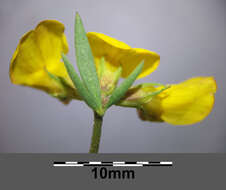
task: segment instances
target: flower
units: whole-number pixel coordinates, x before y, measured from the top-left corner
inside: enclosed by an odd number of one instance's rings
[[[46,20],[39,23],[35,29],[28,32],[22,37],[12,57],[10,64],[10,68],[9,72],[10,78],[12,83],[22,85],[29,86],[38,89],[42,90],[59,99],[66,103],[73,97],[75,98],[78,97],[71,81],[68,75],[64,65],[61,59],[61,52],[68,53],[68,46],[64,32],[64,25],[58,21],[52,20]]]
[[[213,107],[214,103],[214,94],[216,91],[216,83],[213,77],[195,77],[178,84],[173,84],[167,89],[155,96],[149,101],[143,104],[138,110],[139,117],[143,120],[156,121],[164,121],[170,124],[177,125],[188,125],[196,123],[202,121],[211,111]],[[144,87],[139,90],[149,92],[153,92],[163,87],[156,88],[152,86],[148,87]]]

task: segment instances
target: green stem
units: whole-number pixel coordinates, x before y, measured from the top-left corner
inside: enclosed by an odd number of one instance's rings
[[[94,114],[94,120],[93,131],[91,143],[89,153],[98,153],[100,140],[101,134],[101,129],[103,120],[103,116],[98,115],[95,111]]]

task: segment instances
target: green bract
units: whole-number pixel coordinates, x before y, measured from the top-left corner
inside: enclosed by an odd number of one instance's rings
[[[96,110],[98,109],[98,106],[94,98],[90,93],[78,76],[73,67],[70,63],[66,56],[63,53],[62,56],[65,66],[70,77],[72,81],[76,87],[78,91],[79,94],[87,104],[89,106],[93,109]]]
[[[125,79],[119,86],[119,87],[114,90],[106,106],[106,108],[108,108],[112,105],[115,104],[124,96],[126,92],[136,79],[139,74],[141,73],[144,63],[144,61],[142,61],[128,77],[128,78]]]
[[[92,96],[93,96],[98,107],[101,109],[102,105],[101,104],[101,94],[99,81],[94,63],[94,59],[92,53],[86,34],[85,30],[83,26],[82,21],[78,13],[76,14],[75,25],[75,41],[76,59],[78,68],[80,72],[80,74],[84,84]]]

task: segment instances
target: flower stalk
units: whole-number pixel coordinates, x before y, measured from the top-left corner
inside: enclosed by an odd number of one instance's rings
[[[94,121],[93,130],[91,142],[90,147],[89,153],[98,153],[99,149],[100,140],[101,136],[101,132],[103,120],[103,116],[98,115],[94,110]]]

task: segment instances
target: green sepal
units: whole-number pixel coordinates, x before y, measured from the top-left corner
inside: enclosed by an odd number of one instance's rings
[[[161,89],[154,92],[149,93],[143,98],[141,98],[140,102],[144,103],[143,104],[148,102],[151,101],[152,98],[157,95],[164,91],[170,87],[170,85],[166,85],[168,86],[165,86]]]
[[[122,72],[122,66],[118,66],[120,67],[115,71],[112,79],[113,79],[111,82],[111,84],[109,84],[109,88],[108,91],[107,91],[103,93],[107,96],[111,95],[115,88],[116,88],[117,84]]]
[[[113,84],[114,83],[113,87],[114,86],[116,86],[121,75],[122,71],[122,67],[121,64],[115,72],[115,76]]]
[[[75,33],[74,38],[76,54],[76,58],[77,64],[80,74],[83,83],[90,93],[94,100],[93,100],[100,109],[102,107],[101,98],[101,93],[99,81],[96,69],[94,62],[94,60],[90,46],[82,21],[78,13],[76,13],[75,24]]]
[[[98,109],[98,105],[97,105],[95,100],[94,98],[89,91],[82,82],[79,77],[77,73],[76,73],[74,68],[67,58],[64,54],[62,54],[62,58],[65,65],[67,71],[73,83],[77,89],[79,94],[87,104],[89,106],[93,109],[96,110]]]
[[[46,69],[45,70],[50,78],[60,83],[61,83],[61,81],[60,77],[57,76],[53,74]]]
[[[106,66],[105,58],[103,57],[101,57],[99,62],[98,69],[98,75],[100,83],[101,91],[102,95],[102,99],[104,95],[106,97],[110,95],[111,95],[116,86],[119,79],[121,75],[122,70],[122,66],[119,66],[117,70],[113,72],[108,70]]]
[[[106,109],[113,105],[113,104],[117,104],[118,101],[124,96],[127,91],[131,86],[141,72],[144,64],[144,61],[142,61],[134,70],[119,86],[119,87],[116,88],[113,92],[106,106]]]
[[[101,57],[99,64],[98,75],[100,82],[101,80],[101,79],[104,73],[105,69],[105,61],[104,57]]]
[[[135,86],[134,86],[128,90],[126,96],[125,94],[125,98],[120,100],[121,101],[116,104],[119,106],[128,107],[141,108],[143,104],[147,103],[152,100],[152,98],[156,96],[164,91],[169,88],[170,88],[170,85],[164,85],[160,83],[142,83],[144,84],[139,84]],[[149,87],[155,87],[157,86],[162,86],[162,88],[153,92],[146,92],[146,93],[141,91],[142,88]]]

